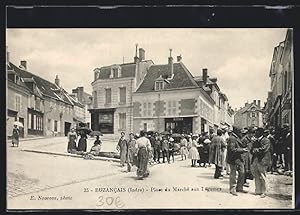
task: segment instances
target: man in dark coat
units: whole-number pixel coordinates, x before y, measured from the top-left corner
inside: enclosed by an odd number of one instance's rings
[[[242,157],[244,161],[245,165],[245,175],[244,186],[249,187],[249,185],[246,180],[249,179],[253,178],[252,177],[250,166],[251,162],[251,156],[250,151],[252,147],[253,144],[252,139],[254,135],[254,133],[253,129],[249,128],[251,129],[245,130],[245,135],[244,135],[241,140],[243,149],[244,148],[247,148],[248,150],[248,152],[246,152],[242,153]]]
[[[162,140],[161,146],[163,159],[163,163],[165,163],[165,158],[167,158],[168,163],[170,163],[169,154],[169,141],[167,136],[164,136]]]
[[[154,161],[157,161],[155,162],[160,163],[160,159],[161,143],[162,140],[161,135],[160,137],[157,133],[155,136],[154,149]]]
[[[271,128],[270,133],[268,137],[270,141],[271,145],[270,144],[271,158],[271,174],[273,174],[273,172],[277,171],[277,147],[275,137],[275,131],[276,130],[272,129]]]
[[[255,183],[255,194],[260,195],[262,199],[263,198],[265,197],[266,189],[266,173],[267,169],[270,165],[271,157],[271,153],[270,148],[271,144],[269,139],[267,137],[270,131],[266,130],[265,131],[261,128],[259,128],[256,133],[257,138],[255,142],[254,140],[253,147],[251,151],[253,155],[251,163],[252,163],[252,172],[254,177]]]
[[[234,127],[234,132],[231,132],[228,140],[227,151],[228,152],[227,157],[227,161],[230,166],[230,177],[229,181],[230,187],[230,193],[233,195],[237,196],[237,192],[241,192],[246,193],[243,189],[244,180],[245,176],[245,161],[243,158],[243,153],[249,152],[248,151],[247,146],[243,145],[242,141],[240,139],[240,135],[239,131],[235,128]],[[238,172],[238,179],[236,182],[236,172]]]
[[[226,148],[226,144],[223,138],[221,137],[223,133],[222,130],[218,129],[217,132],[217,136],[213,137],[211,141],[212,157],[212,163],[214,163],[216,167],[214,177],[215,179],[222,178],[223,178],[222,174],[222,169],[225,164],[224,163],[224,149]]]

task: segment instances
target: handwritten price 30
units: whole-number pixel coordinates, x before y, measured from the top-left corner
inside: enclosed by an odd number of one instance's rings
[[[119,196],[115,197],[109,196],[107,197],[101,196],[98,197],[98,202],[96,206],[101,207],[105,207],[107,206],[112,207],[123,208],[125,205],[122,201]]]

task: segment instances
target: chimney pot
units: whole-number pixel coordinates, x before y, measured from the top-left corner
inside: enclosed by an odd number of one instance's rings
[[[143,48],[139,48],[139,60],[141,61],[145,60],[145,50]]]
[[[55,82],[55,83],[59,88],[60,84],[60,78],[59,80],[58,75],[56,75]]]
[[[261,104],[261,100],[257,100],[257,104],[260,108]]]
[[[253,102],[256,106],[256,100],[253,100]]]
[[[182,56],[180,55],[178,56],[177,57],[177,62],[181,62],[182,58]]]
[[[171,53],[172,55],[172,49],[170,49],[170,57],[168,59],[168,64],[170,68],[171,73],[171,77],[173,77],[174,72],[173,69],[174,71],[173,64],[173,59]]]
[[[25,70],[27,70],[27,61],[23,60],[20,62],[20,64]]]
[[[203,68],[202,70],[202,74],[203,78],[202,76],[203,80],[205,86],[207,83],[208,75],[207,68]]]

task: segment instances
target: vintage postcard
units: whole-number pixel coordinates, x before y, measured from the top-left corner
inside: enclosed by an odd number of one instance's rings
[[[7,111],[6,123],[7,131],[7,209],[149,209],[273,209],[294,208],[293,117],[293,95],[294,73],[293,28],[6,28],[6,61]]]

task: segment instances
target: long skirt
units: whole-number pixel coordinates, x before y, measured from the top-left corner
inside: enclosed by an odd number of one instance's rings
[[[147,177],[149,174],[148,166],[149,156],[147,151],[145,147],[143,147],[139,149],[137,157],[137,176],[140,177]]]
[[[18,137],[14,137],[13,136],[12,141],[13,146],[14,144],[19,145],[19,138]]]
[[[76,150],[76,144],[75,140],[70,140],[68,143],[67,151],[70,152],[73,150]]]
[[[199,153],[196,147],[191,147],[191,149],[189,151],[188,158],[194,160],[199,160],[200,158]]]
[[[86,152],[87,148],[87,143],[86,139],[82,138],[79,140],[78,147],[77,151],[82,151]]]
[[[186,155],[187,156],[188,155],[188,151],[186,146],[182,146],[180,149],[180,154],[182,155]]]

